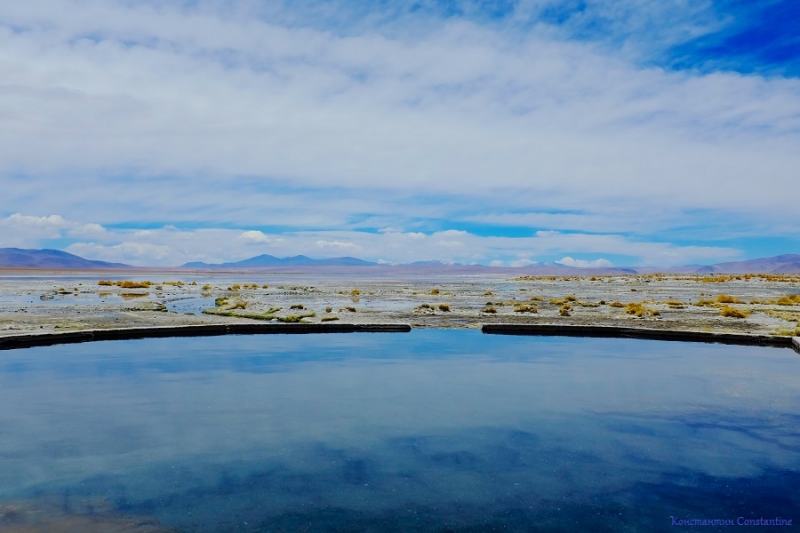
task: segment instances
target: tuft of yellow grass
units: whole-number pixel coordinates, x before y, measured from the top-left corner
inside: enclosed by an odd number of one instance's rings
[[[496,314],[497,312],[496,308],[491,305],[487,304],[487,306],[482,309],[481,312],[483,313],[492,314]]]
[[[326,316],[321,318],[321,322],[339,321],[339,317],[337,316]]]
[[[513,312],[520,313],[538,313],[538,309],[536,305],[530,304],[516,304]]]
[[[745,303],[731,295],[723,294],[717,295],[716,302],[724,304],[734,304]]]
[[[138,282],[126,280],[127,281],[120,281],[115,283],[115,285],[121,288],[129,289],[142,288],[149,288],[152,282],[146,281],[142,282]]]
[[[607,305],[611,306],[609,307],[620,308],[625,307],[625,305],[618,301],[613,301]]]
[[[113,286],[113,282],[109,280],[99,280],[98,283],[98,285],[103,286]]]
[[[304,305],[302,304],[294,304],[290,306],[290,309],[305,309]]]
[[[432,289],[430,292],[431,295],[436,295],[440,294],[440,290],[438,289]]]
[[[724,317],[728,317],[740,319],[743,319],[749,316],[750,312],[743,310],[731,307],[726,305],[721,308],[719,314]]]
[[[565,317],[571,316],[572,307],[567,304],[563,304],[559,310],[560,317],[561,316],[567,316]]]
[[[438,305],[439,310],[445,312],[450,312],[450,305],[448,304],[443,303]]]
[[[650,309],[646,307],[641,303],[631,302],[625,305],[625,313],[627,314],[636,316],[638,318],[643,318],[647,316],[660,316],[660,312],[654,309]]]
[[[333,307],[329,306],[325,308],[325,312],[330,313],[332,312],[332,308]]]
[[[789,294],[778,299],[774,301],[777,305],[788,306],[796,305],[800,305],[800,294]]]
[[[344,308],[340,309],[340,311],[344,310],[355,313],[357,310],[355,307],[351,306],[345,306]]]
[[[212,289],[212,286],[208,284],[206,284],[202,286],[201,290],[204,291],[208,291]]]

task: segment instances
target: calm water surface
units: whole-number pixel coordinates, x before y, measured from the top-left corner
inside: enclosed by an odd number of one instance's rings
[[[416,330],[407,334],[275,335],[100,342],[0,352],[0,511],[6,509],[0,529],[20,527],[38,506],[66,520],[103,511],[116,517],[152,516],[172,532],[331,531],[677,531],[672,519],[791,518],[794,531],[800,519],[800,357],[792,350],[632,340],[491,336],[472,331]],[[731,530],[704,526],[702,531]]]

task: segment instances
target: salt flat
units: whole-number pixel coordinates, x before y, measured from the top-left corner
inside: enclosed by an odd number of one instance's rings
[[[516,278],[504,274],[374,277],[341,274],[334,277],[307,272],[218,273],[139,271],[119,272],[33,271],[5,271],[0,278],[0,336],[37,332],[218,323],[302,321],[312,323],[325,321],[362,324],[408,323],[415,327],[448,328],[476,328],[488,323],[586,324],[680,330],[797,336],[800,322],[800,277],[763,275],[711,277],[679,275],[583,276]]]

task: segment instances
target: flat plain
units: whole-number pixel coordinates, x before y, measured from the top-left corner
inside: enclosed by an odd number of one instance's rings
[[[477,328],[490,323],[623,326],[665,330],[792,336],[800,334],[800,277],[761,274],[735,275],[640,275],[512,277],[505,273],[494,275],[407,275],[400,277],[351,275],[324,276],[313,273],[129,271],[99,272],[7,270],[0,275],[0,336],[52,332],[137,327],[254,322],[271,323],[302,322],[311,323],[330,322],[364,324],[403,323],[425,328]]]

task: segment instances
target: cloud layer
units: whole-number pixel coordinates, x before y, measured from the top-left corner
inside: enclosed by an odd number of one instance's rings
[[[800,187],[800,80],[723,71],[678,71],[643,65],[641,54],[712,32],[725,23],[707,2],[676,10],[631,0],[619,3],[588,2],[585,14],[570,11],[560,2],[517,2],[493,11],[477,2],[462,2],[446,14],[439,2],[424,3],[414,16],[399,2],[393,11],[367,4],[301,2],[292,8],[246,2],[161,3],[82,0],[41,0],[0,5],[0,169],[8,218],[18,211],[40,220],[54,212],[77,223],[60,237],[88,256],[159,262],[203,257],[185,247],[189,235],[232,233],[238,246],[282,246],[310,254],[348,254],[392,261],[390,227],[403,228],[397,235],[424,232],[424,241],[441,242],[418,259],[539,260],[542,250],[595,261],[586,254],[626,254],[642,262],[663,261],[663,251],[688,250],[692,238],[706,258],[730,256],[730,245],[741,235],[770,237],[800,235],[796,203]],[[55,221],[0,236],[0,247],[54,239]],[[163,239],[145,244],[119,232],[96,238],[94,225],[138,229],[176,225],[181,231],[158,230]],[[586,17],[605,21],[612,43],[590,39]],[[550,231],[574,248],[541,246],[535,231]],[[646,31],[658,18],[673,21],[646,39]],[[447,238],[447,230],[466,230],[475,240]],[[675,261],[703,254],[680,252]],[[456,256],[457,241],[470,251]]]

